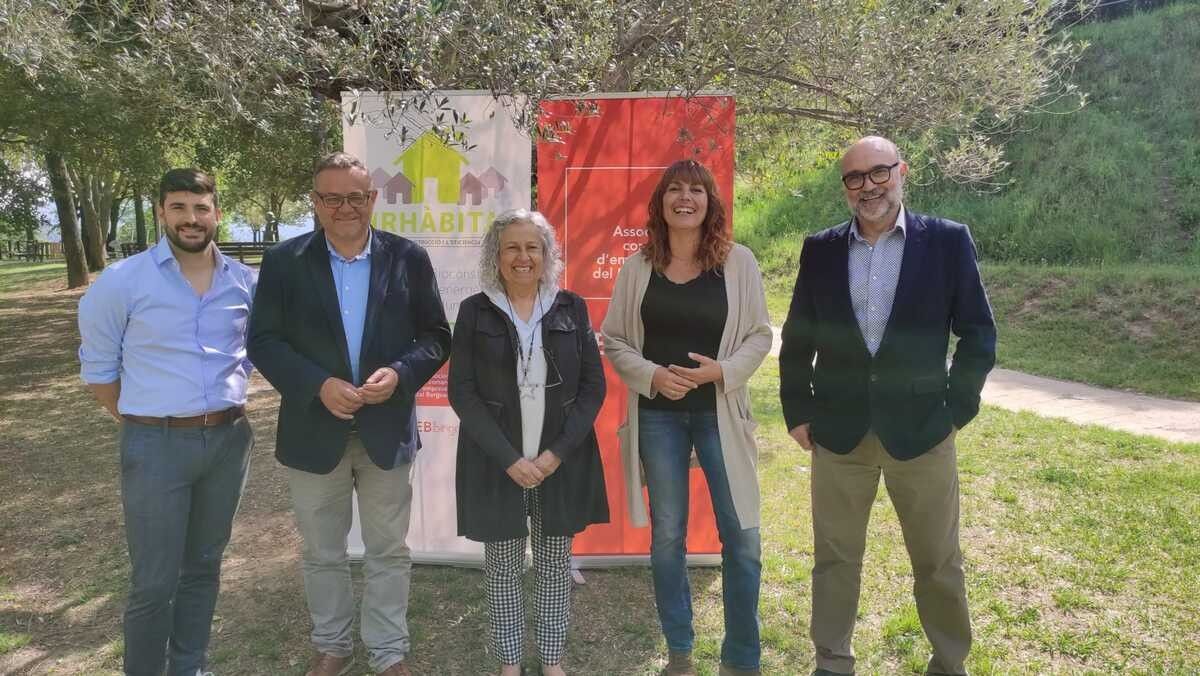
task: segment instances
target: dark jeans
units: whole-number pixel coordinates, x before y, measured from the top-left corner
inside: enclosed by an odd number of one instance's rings
[[[642,408],[639,412],[639,451],[649,493],[652,531],[651,560],[657,609],[668,647],[671,651],[691,651],[694,640],[692,602],[686,567],[686,540],[689,505],[689,460],[694,446],[710,492],[722,547],[722,574],[725,633],[721,654],[721,661],[733,667],[752,670],[760,667],[758,604],[761,573],[759,528],[741,529],[734,505],[726,473],[715,412],[664,411]]]
[[[131,565],[131,584],[124,619],[124,666],[127,676],[161,676],[169,658],[169,675],[192,676],[204,669],[212,619],[218,591],[221,561],[247,472],[254,435],[245,417],[230,424],[207,428],[172,428],[124,421],[120,436],[122,497]]]

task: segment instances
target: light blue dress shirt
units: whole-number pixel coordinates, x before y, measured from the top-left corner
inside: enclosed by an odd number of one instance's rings
[[[370,256],[373,234],[368,230],[369,236],[364,249],[357,255],[348,259],[339,254],[326,239],[327,246],[330,256],[330,267],[337,295],[354,385],[361,385],[360,358],[367,309],[370,278]]]
[[[904,210],[901,206],[893,228],[882,234],[873,246],[860,235],[856,219],[852,221],[850,228],[848,273],[853,310],[870,354],[874,356],[879,349],[891,312],[903,258],[906,236]]]
[[[182,273],[167,238],[149,250],[112,264],[99,276],[80,300],[78,320],[82,342],[79,352],[82,379],[91,385],[121,381],[118,409],[121,414],[162,417],[198,415],[246,404],[247,381],[252,368],[246,356],[247,324],[257,276],[253,269],[220,254],[209,291],[198,297]]]

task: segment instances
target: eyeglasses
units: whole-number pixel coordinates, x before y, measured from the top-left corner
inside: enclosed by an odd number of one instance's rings
[[[869,177],[872,183],[878,185],[887,182],[891,177],[891,171],[901,163],[898,161],[890,165],[883,165],[875,167],[866,172],[854,172],[848,173],[842,176],[842,182],[847,189],[854,190],[862,188],[865,184],[866,178]]]
[[[321,204],[328,209],[339,209],[343,204],[347,203],[353,208],[360,208],[366,205],[371,197],[377,192],[373,190],[367,193],[363,193],[357,192],[344,195],[336,193],[324,193],[314,192]]]

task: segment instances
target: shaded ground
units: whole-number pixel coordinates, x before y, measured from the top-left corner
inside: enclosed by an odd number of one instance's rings
[[[0,267],[0,415],[0,534],[0,674],[118,674],[122,651],[120,625],[128,574],[120,505],[114,424],[95,404],[78,379],[76,308],[81,291],[66,291],[59,268]],[[279,398],[256,373],[248,408],[257,439],[249,480],[227,552],[211,652],[212,664],[222,674],[302,674],[308,655],[308,622],[299,567],[299,540],[289,508],[285,473],[273,458],[273,429]],[[486,656],[487,619],[480,574],[475,570],[421,566],[415,572],[410,614],[414,645],[413,666],[420,673],[482,674],[491,665]],[[656,657],[656,636],[643,630],[655,616],[645,571],[588,572],[588,584],[578,588],[570,660],[581,664],[608,663],[620,674],[650,670]],[[708,570],[698,574],[697,583],[708,587],[714,574]],[[367,664],[359,645],[358,665]]]
[[[1193,606],[1200,593],[1200,448],[987,409],[960,437],[964,546],[976,637],[969,667],[973,673],[1200,673],[1200,623]],[[127,574],[112,424],[90,400],[77,379],[74,313],[79,293],[63,291],[57,277],[41,281],[34,275],[17,291],[0,283],[0,631],[0,674],[116,674],[121,660],[120,624]],[[298,539],[288,507],[285,477],[271,456],[275,395],[258,380],[249,410],[259,438],[250,479],[227,556],[212,648],[212,669],[222,675],[303,674],[308,626],[298,560]],[[811,669],[808,629],[811,546],[807,457],[787,441],[775,397],[778,369],[770,358],[752,384],[759,427],[764,505],[764,582],[761,602],[765,673],[791,676]],[[646,569],[587,572],[587,584],[576,589],[567,666],[575,674],[651,674],[660,666],[661,643]],[[911,599],[911,578],[894,512],[882,495],[871,525],[856,646],[860,673],[917,673],[929,653]],[[415,571],[410,621],[414,635],[413,664],[419,674],[481,674],[493,667],[486,653],[486,614],[479,571],[422,566]],[[714,570],[694,571],[700,673],[714,675],[720,640],[720,577]],[[367,672],[360,647],[357,675]]]

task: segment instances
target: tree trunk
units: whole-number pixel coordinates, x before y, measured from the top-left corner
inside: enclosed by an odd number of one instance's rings
[[[267,199],[272,217],[267,220],[267,229],[264,234],[264,241],[278,243],[280,239],[279,225],[285,204],[285,200],[283,196],[275,194],[268,194]]]
[[[135,209],[135,237],[137,246],[140,251],[147,247],[147,231],[142,196],[140,191],[135,191],[133,196]]]
[[[84,256],[78,220],[65,162],[60,154],[47,151],[45,161],[59,220],[64,255],[67,265],[68,288],[74,288],[87,285],[89,281],[87,263]]]
[[[106,240],[107,244],[111,245],[117,241],[118,237],[119,221],[123,200],[114,194],[108,209],[109,217],[109,228]]]
[[[83,212],[83,239],[89,270],[96,273],[105,267],[105,225],[102,221],[97,187],[98,181],[93,176],[72,172],[78,200]]]
[[[106,260],[112,253],[113,249],[112,244],[115,240],[119,216],[119,201],[114,188],[116,181],[111,179],[95,178],[95,194],[97,201],[96,207],[100,222],[100,230],[104,237],[104,251]]]
[[[80,191],[76,191],[76,198],[74,202],[76,206],[76,219],[80,227],[81,241],[84,255],[89,271],[96,271],[95,249],[92,243],[92,230],[87,223],[87,212],[84,208],[82,202],[82,196]]]

